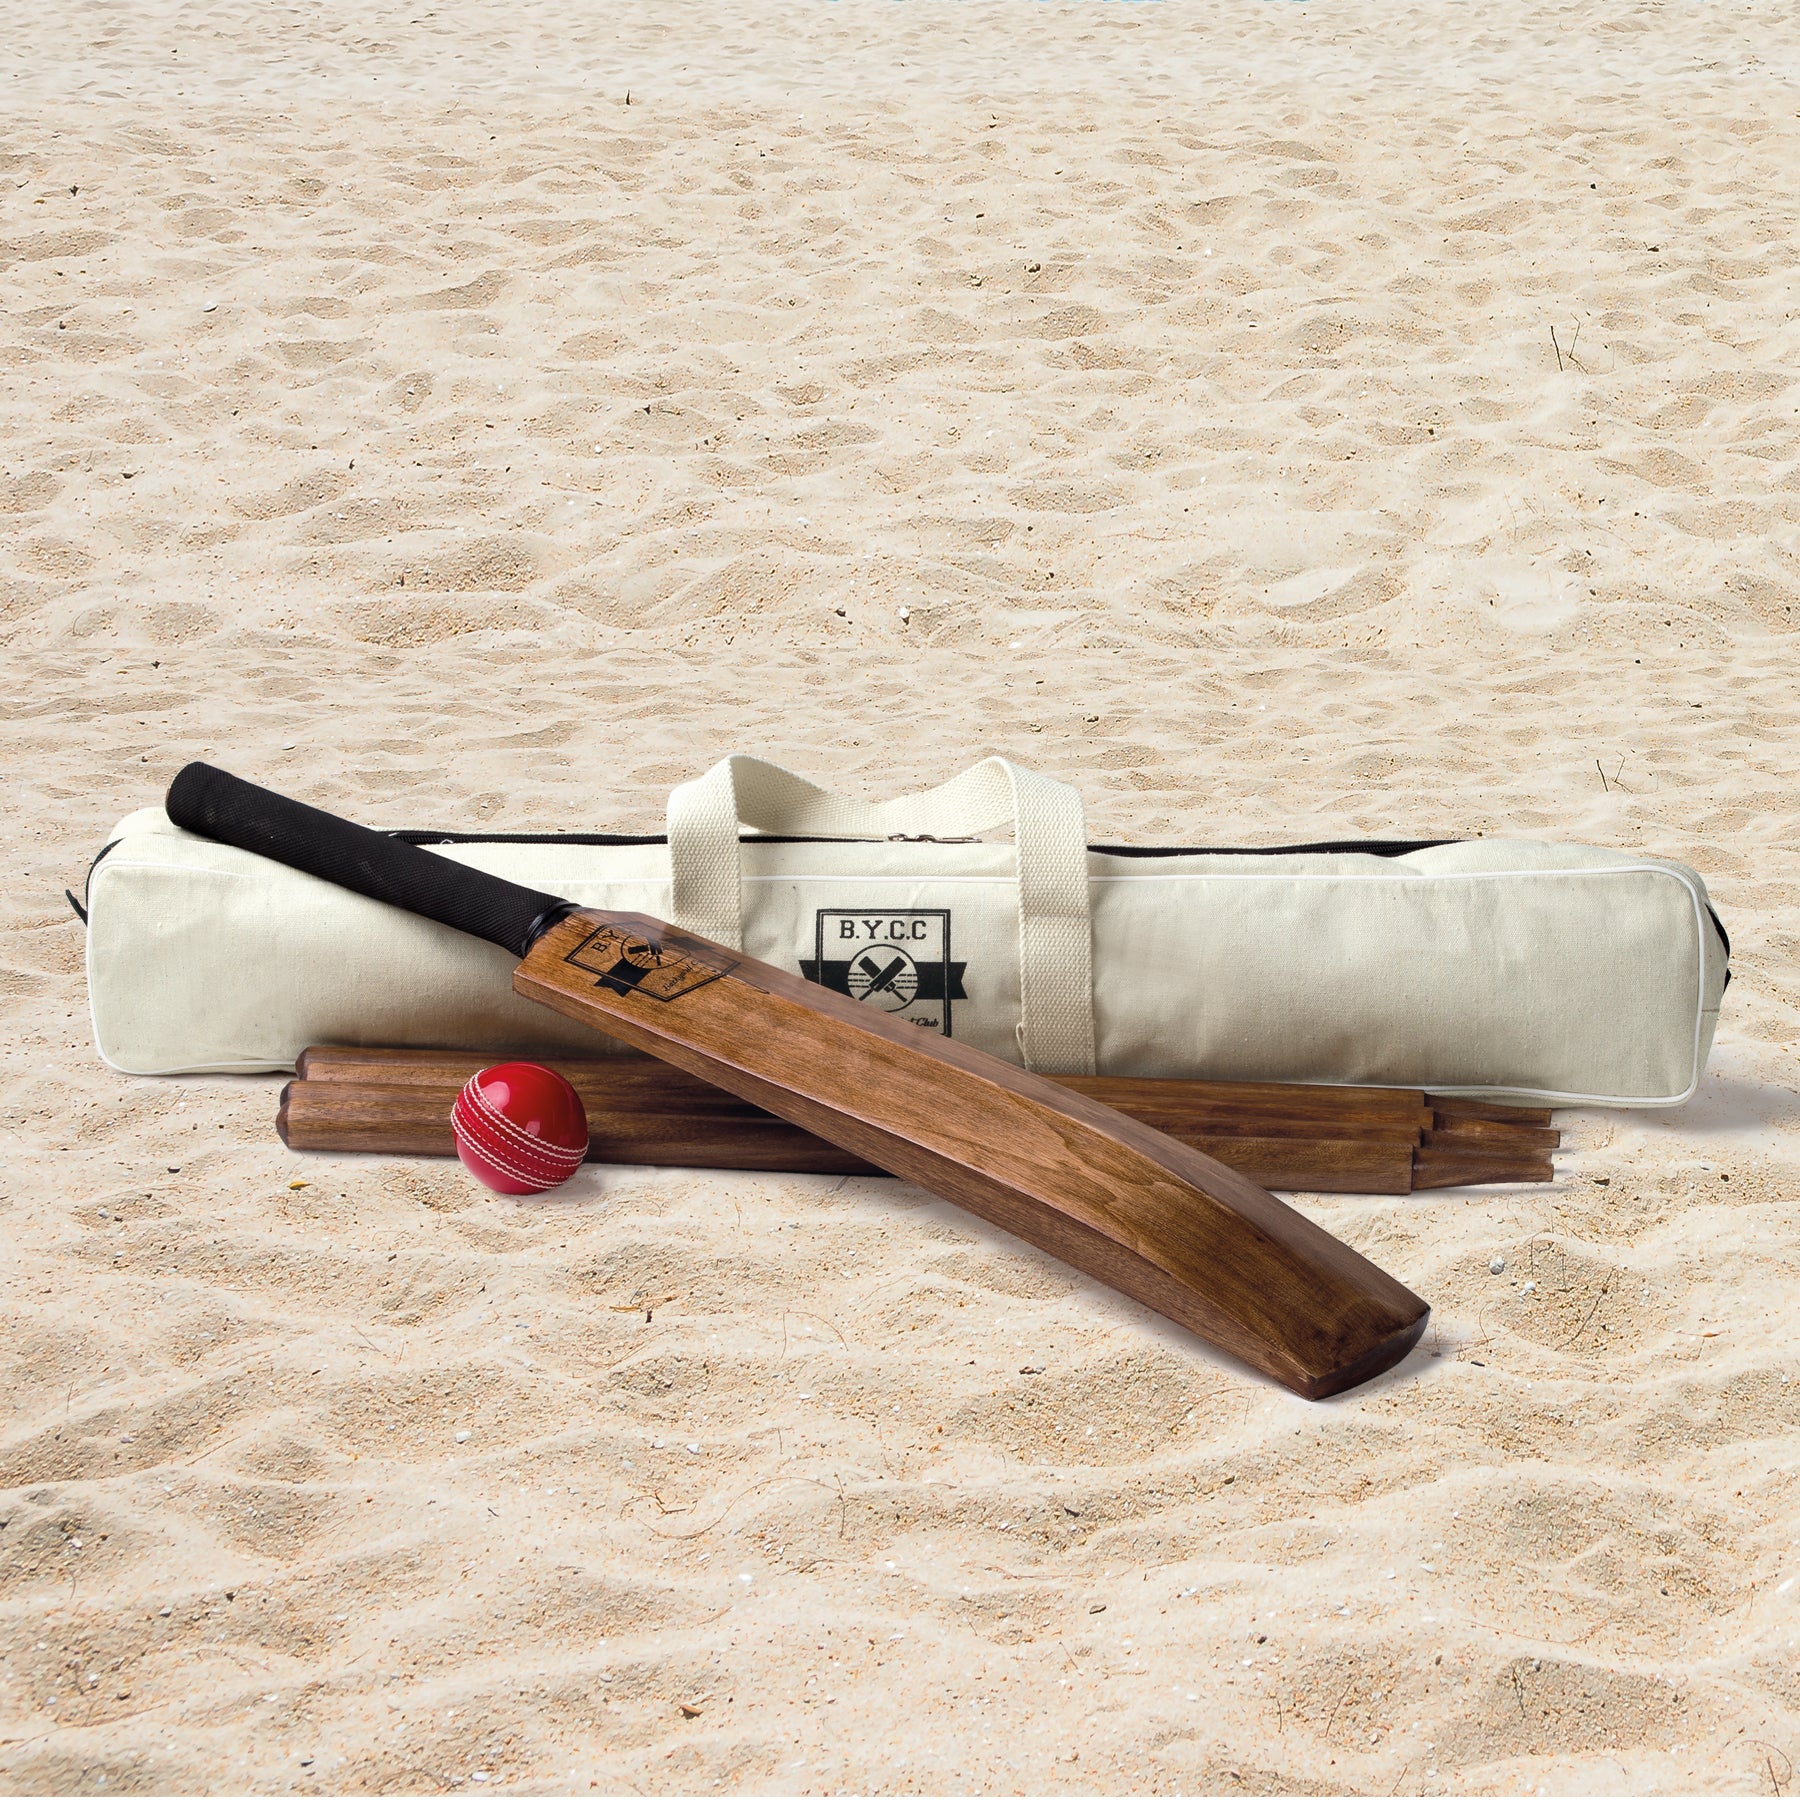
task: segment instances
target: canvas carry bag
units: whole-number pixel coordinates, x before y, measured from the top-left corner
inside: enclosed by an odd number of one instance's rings
[[[589,905],[666,917],[907,1020],[1045,1072],[1385,1084],[1539,1101],[1664,1106],[1686,1099],[1702,1073],[1727,977],[1728,942],[1697,874],[1676,863],[1590,846],[1493,839],[1234,850],[1087,845],[1076,790],[994,757],[933,791],[874,805],[833,795],[767,762],[735,756],[671,794],[667,836],[396,833],[439,854]],[[155,808],[125,818],[89,874],[87,967],[96,1043],[109,1064],[133,1074],[286,1070],[311,1042],[474,1048],[522,1055],[602,1051],[607,1041],[513,995],[506,952],[246,853],[185,834]]]

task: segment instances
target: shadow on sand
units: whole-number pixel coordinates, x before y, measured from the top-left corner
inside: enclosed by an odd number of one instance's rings
[[[1657,1132],[1745,1136],[1800,1127],[1800,1092],[1772,1083],[1718,1075],[1705,1077],[1697,1094],[1683,1106],[1663,1110],[1609,1115],[1653,1134]]]

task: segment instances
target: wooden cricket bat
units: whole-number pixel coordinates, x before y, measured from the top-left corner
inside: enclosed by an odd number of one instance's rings
[[[1227,1166],[1101,1104],[950,1039],[925,1033],[780,969],[642,915],[602,912],[501,880],[193,762],[172,782],[165,805],[173,823],[491,941],[518,957],[515,991],[683,1070],[966,1208],[1170,1318],[1307,1398],[1322,1398],[1368,1380],[1397,1363],[1420,1338],[1430,1313],[1425,1302],[1359,1254]]]

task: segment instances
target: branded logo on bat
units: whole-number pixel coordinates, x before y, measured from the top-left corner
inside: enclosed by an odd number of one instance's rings
[[[808,979],[925,1028],[952,1035],[952,1001],[967,998],[962,980],[967,964],[950,960],[950,909],[859,909],[827,908],[817,911],[815,958],[800,960],[801,971]]]
[[[665,1003],[683,997],[737,967],[737,959],[688,947],[677,949],[608,926],[594,931],[565,957],[565,961],[599,977],[596,985],[621,995],[639,994]]]

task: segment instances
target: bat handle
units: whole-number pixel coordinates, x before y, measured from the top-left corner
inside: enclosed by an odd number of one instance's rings
[[[242,780],[197,760],[181,770],[170,786],[165,805],[169,817],[179,828],[256,854],[499,945],[521,959],[543,931],[577,908],[574,902],[508,882]]]

